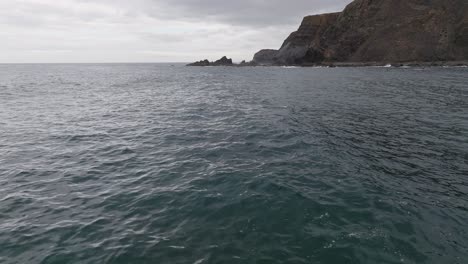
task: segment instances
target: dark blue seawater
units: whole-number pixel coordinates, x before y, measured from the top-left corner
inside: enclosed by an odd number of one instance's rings
[[[313,263],[336,264],[363,263],[430,263],[441,264],[468,263],[468,68],[333,68],[189,68],[181,65],[157,64],[82,65],[0,65],[0,264],[133,263],[203,264],[208,263]]]

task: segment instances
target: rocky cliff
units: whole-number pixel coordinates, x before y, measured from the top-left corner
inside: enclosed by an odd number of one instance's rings
[[[328,62],[372,62],[445,61],[468,60],[468,0],[355,0],[340,13],[326,14],[306,17],[298,30],[289,36],[279,50],[261,51],[255,55],[254,61],[263,64],[308,64]]]
[[[327,14],[308,16],[304,18],[299,28],[296,32],[291,33],[289,37],[284,42],[279,50],[262,50],[254,55],[254,61],[258,63],[269,64],[299,64],[306,55],[310,47],[318,45],[320,41],[320,38],[324,33],[337,19],[340,13],[330,13],[332,14]]]

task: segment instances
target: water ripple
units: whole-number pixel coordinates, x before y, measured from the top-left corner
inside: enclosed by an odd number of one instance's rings
[[[272,263],[464,263],[468,256],[468,234],[465,223],[468,218],[468,110],[467,70],[463,68],[394,69],[390,68],[331,69],[323,68],[186,68],[179,65],[136,64],[91,65],[0,65],[0,246],[1,263]]]

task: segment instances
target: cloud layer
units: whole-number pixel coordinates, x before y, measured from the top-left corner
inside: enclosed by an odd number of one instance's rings
[[[204,58],[215,59],[223,55],[232,56],[235,60],[250,59],[254,52],[262,48],[277,48],[288,34],[297,28],[303,16],[313,14],[340,10],[352,0],[294,0],[290,1],[278,0],[245,0],[229,1],[207,0],[61,0],[9,0],[0,2],[0,50],[0,63],[5,62],[131,62],[190,61]]]

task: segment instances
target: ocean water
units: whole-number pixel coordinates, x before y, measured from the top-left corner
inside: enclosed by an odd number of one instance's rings
[[[208,263],[320,263],[329,264],[370,263],[432,263],[441,264],[468,263],[468,69],[464,68],[222,68],[195,68],[166,64],[53,64],[49,65],[0,65],[0,264],[137,263],[203,264]]]

